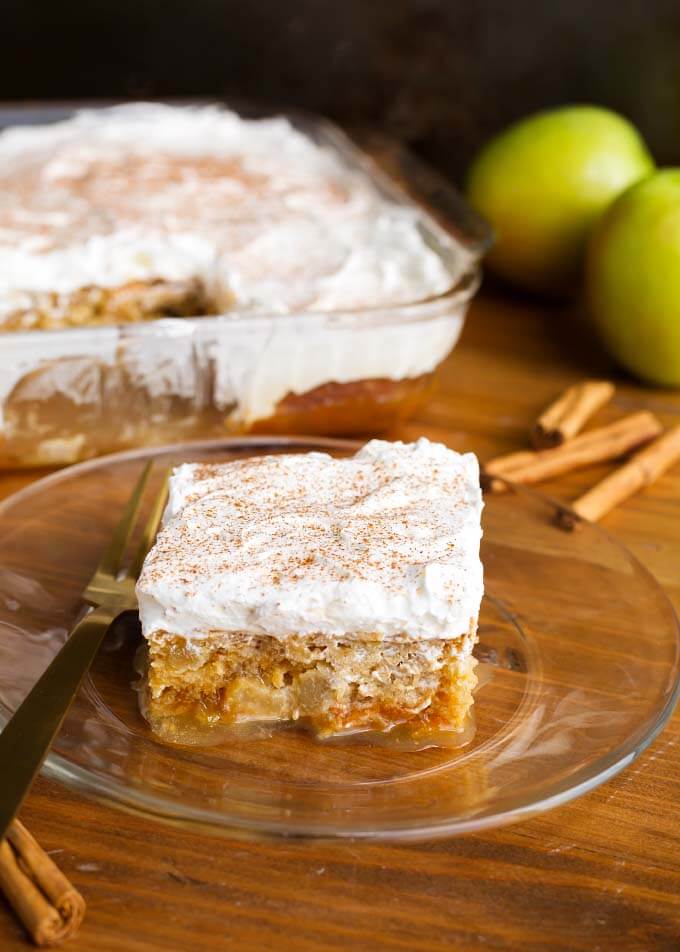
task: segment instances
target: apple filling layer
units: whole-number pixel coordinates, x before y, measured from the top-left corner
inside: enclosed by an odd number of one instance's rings
[[[187,642],[181,637],[162,631],[150,641],[144,703],[145,712],[155,732],[164,740],[183,743],[197,734],[205,735],[209,728],[252,722],[300,721],[320,736],[363,730],[386,730],[395,725],[407,723],[414,733],[436,729],[461,730],[470,707],[475,684],[474,661],[465,644],[470,637],[414,643],[371,640],[344,641],[325,637],[290,637],[283,641],[267,636],[211,634],[205,643]]]

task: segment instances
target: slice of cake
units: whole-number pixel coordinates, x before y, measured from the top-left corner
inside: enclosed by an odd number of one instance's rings
[[[163,528],[147,558],[138,585],[140,619],[149,649],[143,708],[154,730],[165,739],[181,742],[207,738],[211,728],[251,721],[300,721],[321,736],[360,730],[387,730],[406,721],[413,732],[463,728],[475,684],[473,650],[483,585],[479,554],[481,501],[477,459],[423,439],[413,444],[371,441],[352,458],[337,459],[321,453],[256,457],[220,465],[184,464],[173,472]]]

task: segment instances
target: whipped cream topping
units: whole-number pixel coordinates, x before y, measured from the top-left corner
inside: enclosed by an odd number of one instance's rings
[[[468,633],[475,626],[483,591],[482,565],[479,558],[481,501],[477,458],[422,439],[412,444],[372,440],[350,459],[335,459],[324,453],[256,457],[220,465],[186,464],[174,470],[163,527],[145,562],[137,587],[142,630],[147,639],[162,631],[200,640],[216,631],[264,634],[283,639],[291,635],[324,635],[353,638],[369,636],[397,640],[453,639]]]
[[[312,141],[285,119],[245,120],[219,107],[181,107],[139,103],[77,114],[73,119],[45,126],[12,128],[0,133],[0,317],[27,306],[27,296],[36,292],[68,293],[89,285],[113,288],[134,280],[201,278],[219,307],[283,313],[298,309],[331,310],[412,302],[443,293],[455,283],[467,262],[462,247],[458,273],[427,245],[417,210],[388,201],[361,171],[347,167],[337,153]]]

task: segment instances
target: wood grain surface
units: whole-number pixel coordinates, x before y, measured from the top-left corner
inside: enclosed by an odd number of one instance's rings
[[[68,946],[75,952],[205,952],[224,949],[318,952],[325,950],[563,950],[639,950],[645,952],[680,950],[680,717],[677,713],[665,731],[632,767],[607,784],[568,805],[513,827],[455,840],[397,846],[360,843],[254,842],[221,840],[173,829],[107,808],[40,778],[21,812],[24,821],[86,897],[89,912],[79,937]],[[438,391],[419,417],[392,435],[409,440],[423,434],[459,449],[473,449],[482,459],[526,445],[528,428],[540,410],[565,386],[589,374],[614,375],[574,313],[487,290],[474,304],[461,342],[445,366]],[[603,524],[644,562],[680,606],[680,468],[606,518]],[[649,407],[669,425],[680,418],[680,394],[642,388],[622,378],[612,405],[596,418],[603,423],[636,408]],[[545,485],[546,490],[569,501],[607,471],[601,466]],[[7,952],[28,948],[19,925],[0,901],[0,950]],[[39,474],[0,476],[0,494],[7,495]]]

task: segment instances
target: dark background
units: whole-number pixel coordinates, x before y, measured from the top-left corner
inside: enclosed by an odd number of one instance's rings
[[[4,0],[0,6],[0,100],[19,100],[88,97],[240,96],[271,104],[302,106],[350,123],[369,122],[405,138],[437,165],[458,176],[477,145],[505,123],[532,110],[569,101],[599,102],[625,113],[640,127],[660,162],[680,162],[680,0],[329,0],[50,0]]]

